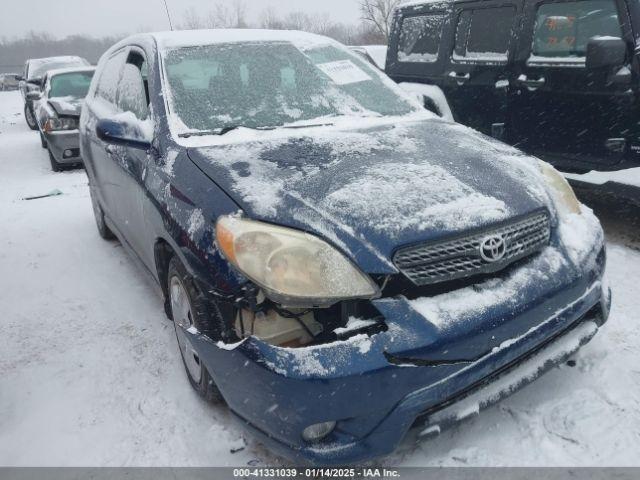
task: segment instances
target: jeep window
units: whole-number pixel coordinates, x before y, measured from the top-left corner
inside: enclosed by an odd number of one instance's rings
[[[585,0],[560,3],[543,4],[538,8],[534,30],[532,53],[530,61],[554,59],[564,61],[584,61],[587,44],[590,38],[597,36],[609,36],[618,37],[622,36],[617,10],[613,0]]]
[[[348,116],[361,117],[368,116],[403,115],[416,111],[414,106],[373,67],[348,51],[329,45],[303,50],[287,42],[223,44],[172,49],[165,53],[163,60],[172,127],[179,130],[178,135],[189,135],[193,132],[219,132],[240,126],[257,129],[278,127],[316,119],[320,122],[327,122],[329,117]]]
[[[407,17],[403,18],[399,38],[397,59],[401,62],[412,62],[431,63],[437,61],[439,50],[442,29],[446,15],[438,13],[439,14],[431,14]]]
[[[71,73],[59,74],[54,76],[50,79],[49,98],[60,97],[64,97],[83,98],[87,95],[91,82],[93,76],[93,72],[75,72]]]
[[[453,55],[454,60],[473,61],[503,62],[507,61],[516,10],[514,6],[502,6],[504,7],[464,10],[459,14],[456,32],[455,45]]]

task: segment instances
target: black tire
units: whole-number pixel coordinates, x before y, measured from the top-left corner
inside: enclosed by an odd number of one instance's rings
[[[116,237],[106,224],[105,220],[105,216],[102,207],[93,191],[93,187],[90,187],[90,194],[96,223],[99,234],[103,239],[108,240],[112,240],[116,238]]]
[[[37,122],[34,114],[33,109],[29,104],[25,104],[24,110],[24,114],[25,120],[27,124],[31,130],[37,130],[38,128]]]
[[[43,134],[41,132],[40,135],[41,145],[43,149],[47,149],[48,147],[47,143]]]
[[[62,165],[56,161],[55,157],[53,155],[49,149],[49,152],[48,150],[51,167],[53,172],[60,172],[62,169]]]
[[[183,288],[189,303],[190,313],[190,320],[192,324],[199,332],[204,333],[212,331],[212,318],[218,318],[211,314],[211,309],[206,296],[202,293],[177,257],[173,256],[169,263],[167,279],[167,294],[170,299],[173,281],[177,281]],[[207,401],[215,404],[225,402],[213,379],[205,366],[194,351],[183,347],[180,336],[180,329],[185,327],[178,324],[177,316],[174,310],[173,302],[169,300],[171,319],[173,320],[181,356],[187,377],[191,385],[198,394]],[[193,360],[200,366],[200,373],[199,378],[194,378],[184,354],[193,355]]]

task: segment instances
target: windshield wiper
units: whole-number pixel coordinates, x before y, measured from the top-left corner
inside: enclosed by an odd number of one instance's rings
[[[293,129],[312,128],[316,127],[331,126],[335,124],[328,122],[326,123],[309,124],[293,125],[285,125],[280,128]]]
[[[188,138],[194,136],[199,136],[216,135],[220,136],[237,129],[241,128],[245,128],[255,130],[273,130],[277,127],[251,127],[244,125],[230,125],[225,127],[209,130],[204,130],[182,133],[178,135],[181,138]]]

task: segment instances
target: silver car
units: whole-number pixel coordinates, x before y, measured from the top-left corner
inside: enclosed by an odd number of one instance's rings
[[[0,74],[0,91],[17,90],[19,86],[20,78],[21,78],[19,74],[11,73],[5,74]]]
[[[88,91],[95,71],[95,67],[79,67],[47,71],[43,78],[43,92],[30,92],[27,97],[34,101],[34,109],[41,138],[42,147],[48,149],[52,170],[59,171],[64,165],[81,163],[78,134],[78,123],[83,103]]]

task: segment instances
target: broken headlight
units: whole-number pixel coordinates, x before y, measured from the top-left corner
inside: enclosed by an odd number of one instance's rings
[[[48,133],[54,131],[70,130],[74,130],[78,129],[78,119],[70,117],[64,117],[60,118],[50,118],[46,121],[44,125],[43,130]]]
[[[226,216],[219,219],[216,226],[217,243],[227,260],[231,263],[243,274],[263,289],[270,299],[285,306],[306,306],[327,307],[343,299],[370,298],[378,295],[378,289],[372,280],[355,267],[344,255],[324,241],[312,235],[299,231],[255,221]]]
[[[581,211],[580,204],[573,190],[565,178],[551,165],[543,161],[539,161],[540,169],[545,179],[553,198],[556,207],[560,215],[569,214],[580,214]]]

